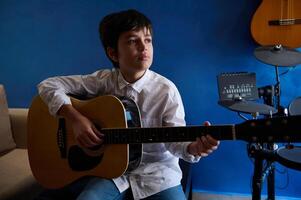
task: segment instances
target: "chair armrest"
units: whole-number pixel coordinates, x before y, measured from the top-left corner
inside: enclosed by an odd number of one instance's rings
[[[26,108],[9,108],[9,113],[11,124],[12,133],[16,143],[18,149],[19,148],[27,148],[27,123],[28,109]]]

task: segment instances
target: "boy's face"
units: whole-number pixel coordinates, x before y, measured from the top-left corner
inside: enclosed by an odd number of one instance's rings
[[[119,63],[120,70],[121,70],[127,73],[138,73],[144,71],[150,67],[152,63],[153,59],[153,53],[152,36],[149,29],[145,28],[131,30],[123,33],[119,36],[117,53],[115,51],[113,60]]]

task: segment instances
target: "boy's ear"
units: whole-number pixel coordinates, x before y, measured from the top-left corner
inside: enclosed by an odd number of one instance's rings
[[[116,50],[111,47],[107,47],[107,53],[111,60],[115,61],[113,62],[118,62],[118,59]]]

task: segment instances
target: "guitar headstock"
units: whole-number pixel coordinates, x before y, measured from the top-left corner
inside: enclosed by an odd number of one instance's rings
[[[236,138],[242,140],[249,142],[260,142],[267,143],[274,142],[272,143],[283,142],[301,142],[301,115],[295,115],[297,116],[279,117],[267,118],[263,119],[259,119],[249,120],[235,126]]]

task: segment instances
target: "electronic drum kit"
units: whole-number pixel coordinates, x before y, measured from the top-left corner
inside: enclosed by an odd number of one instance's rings
[[[301,97],[294,99],[286,110],[287,112],[280,111],[280,94],[278,94],[278,106],[264,104],[246,100],[242,99],[237,99],[224,102],[222,106],[226,107],[226,108],[239,113],[243,113],[252,114],[253,116],[264,115],[265,117],[280,116],[286,116],[301,115]],[[262,46],[255,49],[254,55],[257,59],[263,63],[270,65],[275,66],[276,72],[276,77],[278,86],[280,87],[280,83],[278,73],[278,67],[294,67],[301,64],[301,52],[295,49],[282,46],[283,45],[277,45],[275,46]],[[274,153],[275,157],[274,160],[277,161],[283,165],[290,168],[301,170],[301,147],[292,145],[289,148],[290,144],[280,147],[275,149]]]
[[[263,63],[275,66],[276,67],[293,67],[301,63],[301,53],[295,49],[284,47],[281,45],[274,46],[264,46],[256,48],[254,52],[254,56]],[[277,108],[272,106],[242,99],[236,99],[232,101],[223,101],[223,106],[233,111],[251,114],[272,115],[278,112]],[[301,96],[292,102],[289,107],[289,115],[296,115],[301,114]]]

